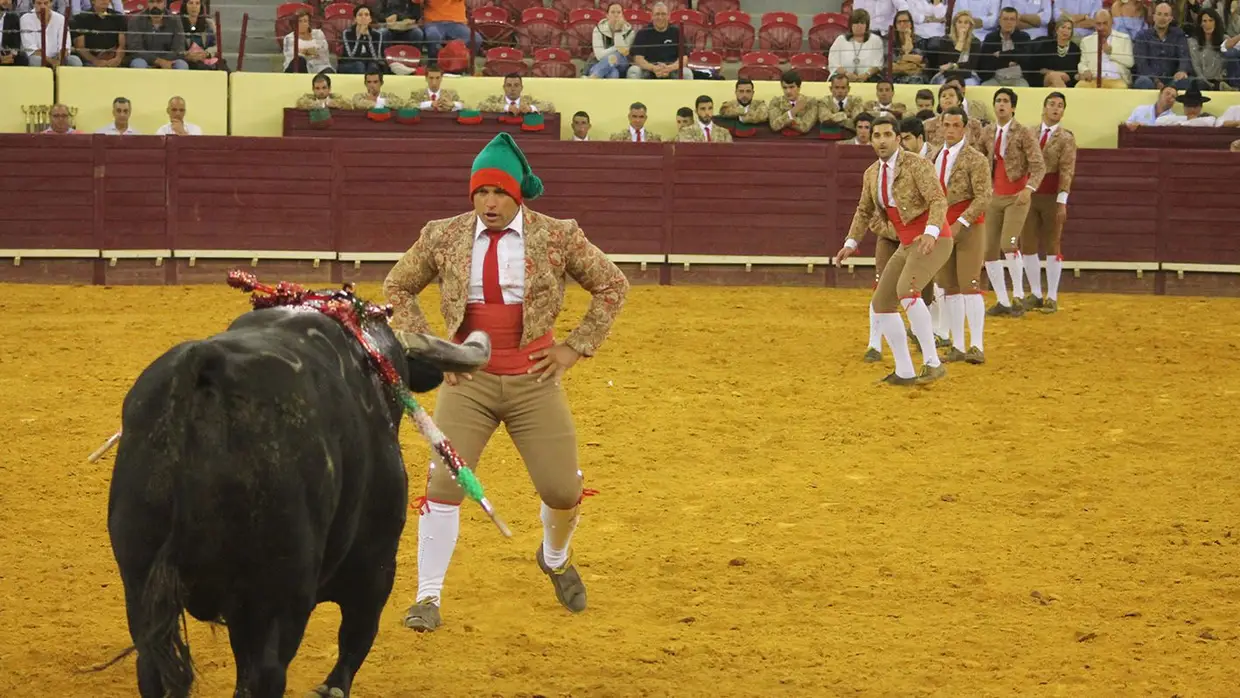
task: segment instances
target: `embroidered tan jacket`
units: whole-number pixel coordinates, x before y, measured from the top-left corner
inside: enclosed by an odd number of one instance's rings
[[[889,114],[898,119],[902,118],[907,114],[907,109],[906,105],[902,103],[892,102],[889,106],[887,110],[883,110],[880,106],[877,100],[868,100],[863,106],[863,111],[876,118],[884,114]]]
[[[611,134],[608,141],[631,142],[636,142],[632,134],[629,129]],[[643,142],[662,142],[663,138],[657,134],[650,132],[647,128],[643,135]]]
[[[352,103],[354,110],[369,110],[375,106],[376,100],[367,92],[363,92],[356,94],[353,98]],[[405,104],[404,100],[394,94],[381,90],[380,95],[384,100],[386,108],[394,110],[402,108]]]
[[[1046,171],[1042,153],[1038,145],[1037,138],[1032,135],[1029,129],[1020,124],[1016,119],[1012,119],[1008,131],[1007,142],[1003,157],[1008,177],[1011,181],[1015,181],[1028,174],[1029,176],[1026,186],[1035,190],[1040,184]],[[996,136],[997,123],[990,123],[983,128],[982,145],[992,166],[994,162],[994,143]]]
[[[969,116],[971,121],[974,120],[980,121],[984,125],[993,121],[994,117],[991,111],[983,101],[979,100],[966,98],[966,111]]]
[[[901,150],[896,164],[895,180],[892,184],[895,205],[903,221],[910,221],[929,211],[928,224],[944,229],[947,204],[947,200],[935,174],[932,163],[916,154]],[[885,221],[890,220],[886,210],[879,202],[879,178],[881,161],[876,161],[864,173],[862,193],[849,230],[848,238],[860,240],[876,216]]]
[[[925,136],[926,140],[935,149],[941,148],[944,143],[944,137],[941,116],[937,116],[924,122]],[[981,145],[984,127],[981,121],[971,118],[965,128],[966,143],[985,156],[987,150]]]
[[[833,96],[829,95],[817,101],[819,105],[817,118],[820,123],[832,123],[849,130],[855,130],[855,119],[863,110],[863,102],[860,97],[849,95],[844,99],[844,109],[840,108],[838,101]]]
[[[1059,173],[1058,193],[1069,193],[1074,179],[1078,147],[1073,133],[1060,125],[1051,135],[1042,151],[1046,174]],[[1029,127],[1030,133],[1036,144],[1040,137],[1041,123],[1035,126]]]
[[[305,93],[297,100],[296,109],[309,110],[317,108],[330,108],[348,110],[352,108],[351,103],[340,95],[335,93],[331,93],[326,101],[318,99],[313,93]]]
[[[768,122],[768,110],[766,100],[751,100],[747,110],[739,104],[738,100],[728,100],[721,105],[719,114],[723,117],[732,118],[737,118],[740,122],[750,124],[763,124]]]
[[[444,99],[449,103],[446,107],[442,108],[436,105],[432,105],[435,111],[441,111],[450,112],[456,109],[456,104],[461,103],[459,95],[454,89],[442,88],[435,94],[438,99]],[[417,107],[426,102],[433,102],[429,90],[424,88],[412,92],[408,101],[408,106]]]
[[[676,142],[705,142],[705,135],[702,129],[698,125],[694,124],[680,129],[676,138]],[[717,124],[711,124],[711,143],[729,143],[733,142],[733,138],[730,132],[725,128]]]
[[[807,133],[817,122],[819,105],[815,99],[802,93],[797,102],[806,101],[806,106],[793,120],[788,114],[793,106],[789,100],[782,96],[772,99],[769,105],[769,119],[770,127],[776,131],[781,131],[785,128],[791,128],[802,133]]]
[[[948,185],[946,194],[948,206],[971,199],[971,203],[959,217],[972,225],[985,212],[993,193],[991,173],[986,156],[974,148],[966,144],[959,153],[948,174]],[[929,160],[932,164],[937,179],[939,173],[937,160],[942,148],[935,148],[929,155]]]
[[[489,96],[478,104],[478,111],[486,113],[498,113],[506,111],[507,107],[507,100],[506,96],[502,94]],[[522,95],[517,102],[520,107],[529,106],[537,108],[540,113],[553,113],[555,110],[553,103],[542,101],[526,95]]]
[[[561,311],[567,277],[571,277],[593,296],[583,320],[562,342],[585,356],[592,356],[604,341],[624,303],[630,284],[618,267],[597,247],[590,242],[574,220],[555,219],[524,208],[525,279],[522,346],[554,329],[556,319]],[[423,228],[418,239],[390,271],[383,286],[385,296],[393,306],[392,326],[397,329],[429,333],[430,327],[417,299],[418,294],[437,277],[441,291],[441,309],[449,337],[454,336],[463,322],[468,298],[472,255],[475,238],[476,213],[470,212],[452,218],[430,221]]]

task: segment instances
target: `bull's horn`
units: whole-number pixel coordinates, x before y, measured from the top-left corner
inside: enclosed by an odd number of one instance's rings
[[[422,360],[445,372],[462,373],[475,371],[488,363],[491,352],[491,340],[485,332],[477,331],[470,333],[462,344],[456,344],[428,334],[395,330],[396,337],[408,355]]]

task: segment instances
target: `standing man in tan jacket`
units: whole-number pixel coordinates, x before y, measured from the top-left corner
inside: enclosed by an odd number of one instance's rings
[[[993,100],[996,122],[986,126],[983,133],[983,143],[992,166],[993,197],[986,212],[987,247],[985,267],[998,302],[988,310],[987,314],[1018,316],[1023,315],[1023,264],[1020,258],[1019,244],[1033,193],[1040,185],[1045,172],[1044,161],[1036,140],[1014,117],[1018,99],[1017,94],[1009,88],[1000,88],[994,94]],[[1014,299],[1009,300],[1003,272],[1005,265],[1012,278]]]
[[[384,293],[393,306],[393,328],[426,333],[431,329],[417,301],[418,294],[437,277],[440,281],[442,311],[449,336],[460,342],[472,331],[486,331],[492,342],[491,362],[474,375],[446,375],[434,412],[435,420],[466,463],[476,468],[484,447],[502,422],[521,455],[542,503],[543,541],[534,558],[550,579],[558,601],[572,613],[586,608],[586,588],[572,562],[569,545],[578,521],[578,507],[583,494],[574,423],[560,377],[582,357],[592,356],[606,338],[624,302],[630,284],[620,270],[589,240],[573,220],[554,219],[526,208],[523,203],[542,194],[543,187],[510,134],[500,132],[474,160],[469,190],[474,210],[456,217],[428,222],[415,243],[390,272],[384,284]],[[423,632],[441,625],[439,606],[443,584],[459,532],[459,506],[464,495],[445,465],[436,460],[431,464],[418,529],[418,594],[404,621],[406,626]],[[567,276],[593,295],[590,307],[579,325],[561,342],[552,333],[562,306]]]
[[[1061,92],[1051,92],[1044,100],[1042,124],[1038,129],[1031,128],[1031,134],[1037,139],[1044,158],[1046,173],[1040,185],[1031,198],[1031,204],[1022,236],[1021,250],[1032,294],[1024,305],[1025,309],[1039,309],[1045,313],[1054,313],[1057,309],[1057,297],[1062,268],[1061,240],[1063,227],[1067,218],[1067,204],[1074,176],[1077,156],[1077,144],[1073,133],[1060,125],[1066,106],[1066,96]],[[1040,254],[1046,256],[1047,296],[1042,299]]]

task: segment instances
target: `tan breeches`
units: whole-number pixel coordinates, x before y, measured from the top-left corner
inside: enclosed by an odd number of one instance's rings
[[[918,251],[916,242],[912,245],[900,245],[885,266],[872,300],[872,304],[875,313],[892,313],[899,312],[901,298],[919,296],[922,290],[933,278],[950,256],[953,246],[952,238],[939,238],[930,254],[923,254]]]
[[[985,260],[993,261],[1002,259],[1004,253],[1017,252],[1030,204],[1022,204],[1018,202],[1018,196],[993,196],[985,214],[985,231],[986,235]]]
[[[480,371],[470,380],[461,379],[457,386],[443,385],[440,389],[433,419],[447,437],[463,460],[477,472],[483,450],[500,423],[504,424],[523,460],[534,486],[543,502],[552,509],[573,509],[582,497],[582,477],[578,469],[577,447],[575,427],[564,389],[551,379],[537,382],[538,375],[500,376]],[[446,467],[436,455],[429,475],[426,496],[431,501],[457,505],[463,498],[463,492]]]
[[[1062,226],[1057,223],[1058,204],[1054,194],[1032,194],[1029,210],[1021,237],[1021,249],[1023,253],[1036,255],[1041,254],[1049,257],[1059,255],[1062,232]]]
[[[954,244],[950,257],[937,274],[937,280],[947,296],[965,293],[981,293],[980,281],[985,257],[985,233],[976,226],[967,227],[955,222],[952,226]]]
[[[899,247],[899,241],[888,238],[879,236],[876,241],[875,252],[875,288],[877,288],[878,282],[888,262]]]

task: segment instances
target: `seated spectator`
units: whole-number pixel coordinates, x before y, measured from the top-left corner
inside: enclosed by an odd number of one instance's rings
[[[818,101],[818,113],[816,119],[819,124],[838,127],[834,129],[828,128],[830,132],[854,131],[854,119],[865,110],[863,101],[860,97],[850,94],[850,83],[848,77],[842,73],[837,73],[830,78],[830,96]],[[881,90],[886,83],[880,83],[876,88]]]
[[[1199,24],[1188,38],[1189,50],[1195,81],[1200,88],[1212,90],[1230,87],[1227,82],[1226,60],[1223,54],[1224,32],[1220,15],[1213,9],[1205,9],[1199,15]]]
[[[862,105],[862,110],[876,118],[885,115],[891,116],[898,121],[902,119],[907,109],[906,105],[894,102],[894,87],[891,81],[881,78],[876,85],[876,100],[871,100]]]
[[[427,55],[432,60],[437,58],[439,49],[449,41],[458,40],[468,45],[472,52],[480,49],[483,39],[476,31],[472,37],[467,22],[465,0],[422,0],[423,16],[423,40]]]
[[[402,100],[394,94],[382,90],[384,79],[383,74],[378,71],[369,71],[364,76],[365,91],[354,95],[351,101],[352,107],[356,110],[369,110],[373,108],[386,108],[394,111],[401,108],[405,105]]]
[[[1035,44],[1033,61],[1042,87],[1057,88],[1073,87],[1076,83],[1075,76],[1081,61],[1081,51],[1078,45],[1072,41],[1074,30],[1073,20],[1062,16],[1056,23],[1053,35]]]
[[[1171,3],[1163,1],[1155,5],[1153,17],[1154,26],[1143,31],[1136,37],[1134,45],[1135,73],[1131,85],[1137,89],[1159,89],[1165,84],[1173,84],[1180,90],[1187,89],[1191,83],[1190,77],[1192,66],[1186,33],[1172,24],[1173,10]]]
[[[980,79],[976,71],[981,54],[981,43],[973,34],[973,17],[967,12],[956,12],[952,25],[952,29],[949,35],[930,41],[926,50],[927,72],[934,71],[931,82],[935,84],[943,84],[948,73],[962,73],[966,76],[963,81],[970,85],[980,85]]]
[[[681,142],[726,143],[733,142],[732,134],[725,128],[714,124],[713,119],[714,104],[712,98],[706,95],[700,95],[695,101],[695,109],[696,119],[689,126],[679,129],[676,141]]]
[[[677,132],[692,125],[693,124],[694,114],[692,109],[686,106],[678,109],[675,116]]]
[[[973,35],[979,42],[983,41],[986,35],[997,28],[998,13],[1001,7],[1000,0],[956,0],[953,6],[954,12],[968,12],[971,18]]]
[[[503,82],[503,94],[488,97],[479,104],[478,110],[482,112],[498,113],[507,112],[515,115],[533,112],[553,113],[555,109],[553,103],[541,101],[529,96],[523,95],[523,79],[518,73],[512,73],[505,76]]]
[[[998,29],[989,33],[982,44],[978,73],[983,80],[983,85],[992,86],[1026,87],[1030,85],[1025,77],[1025,72],[1032,69],[1031,53],[1032,41],[1028,34],[1016,28],[1019,20],[1019,13],[1011,7],[1005,7],[999,12]]]
[[[672,77],[679,70],[683,79],[694,79],[693,71],[685,65],[688,56],[681,56],[680,35],[679,28],[670,24],[670,15],[667,4],[657,1],[651,8],[652,24],[639,30],[634,37],[630,54],[631,64],[627,71],[627,78],[638,79],[654,78],[661,79]]]
[[[74,18],[79,14],[93,14],[94,10],[93,0],[53,0],[52,9],[65,15],[71,25]],[[109,0],[109,9],[120,15],[126,15],[123,0]],[[16,0],[16,8],[20,11],[29,11],[33,5],[32,0]]]
[[[379,13],[383,19],[384,25],[382,32],[382,38],[385,45],[400,44],[407,44],[421,47],[424,41],[424,31],[417,25],[422,16],[422,9],[421,4],[408,0],[382,0],[381,7]]]
[[[296,109],[307,110],[327,108],[340,109],[351,109],[351,102],[331,91],[332,83],[330,76],[324,72],[314,76],[312,80],[312,93],[303,94],[297,101]]]
[[[19,24],[21,35],[21,40],[28,66],[58,66],[62,64],[69,66],[82,66],[81,60],[70,52],[65,27],[65,18],[61,13],[51,10],[51,0],[34,0],[33,10],[21,16]],[[43,54],[46,45],[46,55]]]
[[[217,31],[213,20],[202,12],[202,0],[185,0],[181,18],[187,43],[185,59],[192,70],[206,70],[227,69],[225,62],[218,54]]]
[[[622,5],[615,1],[608,5],[607,16],[594,27],[592,34],[593,56],[594,63],[587,68],[587,77],[613,79],[626,76],[629,65],[629,55],[634,37],[634,29],[625,19]]]
[[[311,15],[305,10],[298,10],[296,14],[297,20],[297,29],[283,37],[284,72],[289,73],[297,72],[301,73],[308,72],[315,73],[334,72],[330,60],[330,51],[325,35],[321,29],[311,27]]]
[[[430,110],[442,112],[450,112],[463,110],[464,105],[456,91],[442,86],[444,71],[436,64],[432,64],[426,67],[426,88],[414,91],[411,95],[409,103],[423,110]]]
[[[12,0],[0,0],[0,66],[27,66],[28,58],[22,47],[21,20],[21,15],[13,9]]]
[[[647,108],[642,102],[636,102],[630,105],[628,116],[630,126],[627,130],[611,134],[609,141],[648,142],[661,142],[662,138],[656,134],[648,133],[644,127],[647,120]]]
[[[984,126],[993,120],[990,110],[986,103],[980,100],[967,98],[967,86],[959,73],[951,73],[946,79],[942,86],[955,85],[958,89],[961,102],[955,105],[962,107],[971,122],[975,120]],[[942,107],[941,100],[943,93],[940,89],[940,107]]]
[[[76,134],[81,133],[73,128],[71,122],[71,115],[67,106],[58,102],[52,108],[50,112],[50,127],[44,130],[43,133],[59,135]]]
[[[933,111],[935,106],[935,98],[932,91],[928,89],[923,88],[918,90],[915,96],[915,104],[917,113],[926,110]]]
[[[102,135],[139,135],[137,131],[131,128],[129,124],[132,108],[131,101],[124,97],[118,97],[114,99],[112,108],[113,122],[99,129],[94,133]]]
[[[944,0],[908,0],[909,9],[912,13],[914,25],[919,36],[926,40],[940,38],[946,34],[948,5]]]
[[[186,50],[186,43],[183,24],[178,17],[169,18],[166,13],[166,0],[147,0],[146,10],[140,14],[130,18],[127,42],[127,53],[130,57],[129,67],[137,69],[153,68],[187,70],[189,66],[184,57]]]
[[[950,109],[967,104],[961,86],[953,82],[941,86],[939,90],[939,102],[937,112],[934,118],[924,122],[924,131],[927,142],[936,147],[941,146],[944,141],[941,115]],[[970,116],[966,125],[966,139],[969,144],[984,152],[982,145],[983,124],[981,119]]]
[[[1230,13],[1224,19],[1224,31],[1225,39],[1221,48],[1225,61],[1225,71],[1227,88],[1240,89],[1240,2],[1232,1]]]
[[[1173,86],[1167,85],[1160,90],[1154,104],[1139,105],[1132,111],[1125,124],[1131,131],[1143,126],[1153,126],[1162,117],[1171,113],[1177,98],[1177,92]]]
[[[170,119],[169,123],[162,126],[154,134],[160,136],[177,135],[187,135],[198,136],[202,135],[202,129],[198,126],[185,120],[187,109],[184,99],[178,96],[170,98],[166,111]]]
[[[1217,125],[1217,121],[1215,117],[1203,111],[1203,104],[1212,100],[1208,97],[1204,96],[1196,86],[1192,86],[1175,100],[1183,105],[1183,115],[1172,112],[1166,113],[1156,119],[1154,126],[1186,126],[1213,127]]]
[[[1076,77],[1077,81],[1076,88],[1093,88],[1097,86],[1095,81],[1101,78],[1101,87],[1107,89],[1127,89],[1132,81],[1130,71],[1134,63],[1132,40],[1125,34],[1113,31],[1110,12],[1102,9],[1096,13],[1094,20],[1095,32],[1081,40],[1080,45],[1081,56]],[[1099,66],[1098,46],[1100,39],[1103,43],[1103,49]]]
[[[1229,106],[1216,121],[1216,125],[1220,127],[1231,128],[1240,128],[1240,105]]]
[[[1046,0],[1007,0],[1006,5],[1016,11],[1018,15],[1016,29],[1024,32],[1035,42],[1048,36],[1048,28],[1052,22],[1052,12],[1053,4]]]
[[[869,145],[872,128],[875,117],[867,113],[862,113],[855,118],[855,131],[856,135],[852,140],[843,141],[844,144],[861,145]]]
[[[902,10],[896,13],[894,33],[892,38],[891,75],[893,81],[902,84],[925,84],[924,70],[925,64],[922,48],[923,41],[915,32],[912,14],[908,11]]]
[[[82,60],[83,65],[98,67],[121,67],[125,60],[127,22],[124,16],[110,10],[110,0],[94,0],[93,12],[76,14],[71,22],[75,51]]]
[[[720,116],[730,118],[735,118],[742,123],[750,124],[767,123],[768,113],[765,100],[754,100],[754,85],[751,79],[745,78],[739,78],[736,82],[734,90],[735,99],[726,101],[720,106]]]
[[[802,79],[795,70],[788,70],[780,76],[782,95],[771,100],[768,110],[770,127],[781,134],[794,137],[809,132],[817,123],[819,109],[817,101],[811,97],[801,94]]]
[[[1058,16],[1066,16],[1073,21],[1077,38],[1082,39],[1094,31],[1094,21],[1098,12],[1104,9],[1104,0],[1055,0],[1054,10]],[[1131,39],[1135,34],[1125,34]]]
[[[338,60],[339,73],[362,74],[373,71],[383,71],[387,68],[383,56],[383,45],[381,33],[373,27],[371,11],[366,5],[359,4],[354,7],[353,23],[342,32],[341,41],[342,53]]]
[[[591,125],[589,114],[584,111],[578,111],[573,116],[571,126],[573,135],[571,140],[575,142],[587,142],[590,140],[588,135]]]
[[[870,15],[866,10],[854,10],[849,17],[850,33],[839,35],[831,45],[828,56],[829,69],[832,74],[844,74],[853,82],[876,81],[885,67],[886,55],[883,39],[871,32]]]
[[[1149,0],[1113,0],[1110,9],[1112,15],[1114,30],[1122,32],[1130,37],[1136,37],[1148,27],[1147,18],[1150,9],[1148,4]]]

